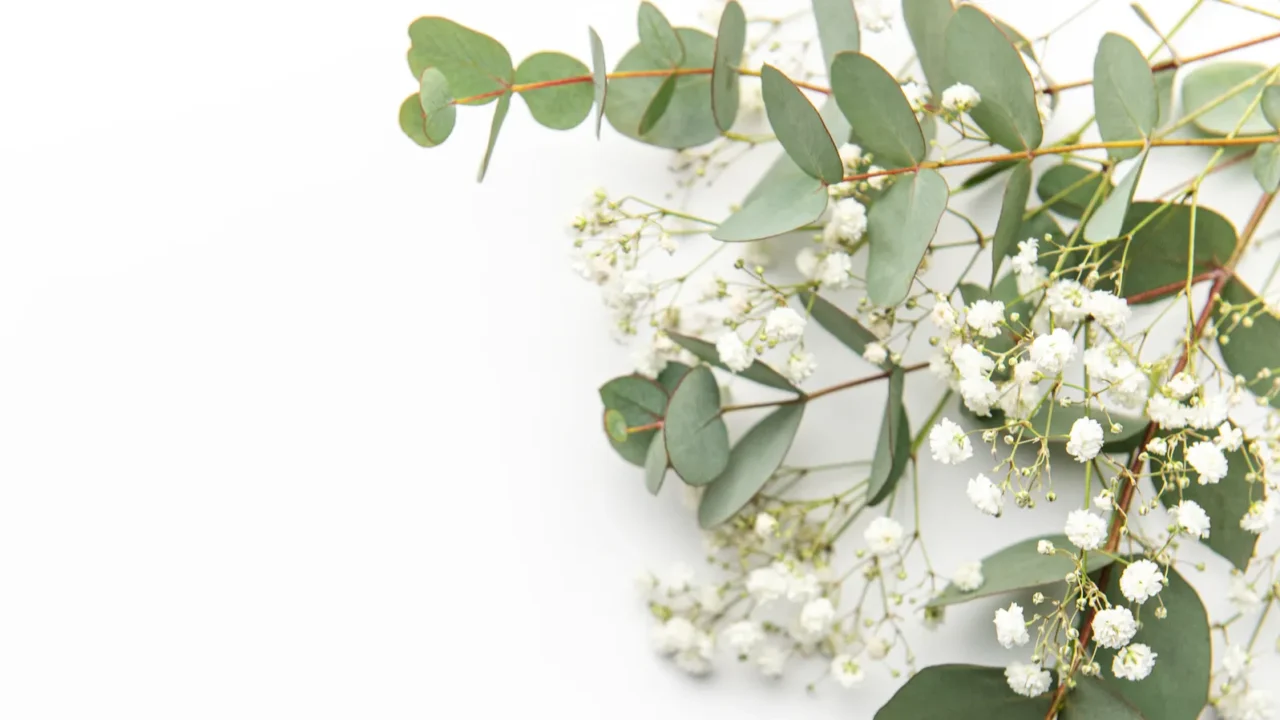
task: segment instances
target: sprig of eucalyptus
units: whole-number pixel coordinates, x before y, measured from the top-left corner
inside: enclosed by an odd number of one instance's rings
[[[1257,291],[1241,278],[1280,183],[1280,67],[1211,59],[1280,37],[1273,32],[1196,55],[1178,56],[1172,44],[1204,0],[1163,33],[1136,3],[1133,8],[1161,41],[1150,53],[1115,32],[1101,37],[1090,79],[1055,84],[1042,74],[1034,42],[974,5],[941,0],[902,0],[901,17],[916,51],[910,68],[896,73],[862,51],[858,12],[852,0],[811,0],[825,82],[750,61],[761,46],[743,7],[731,0],[719,10],[716,35],[673,26],[653,3],[640,3],[637,43],[609,70],[600,36],[589,31],[590,64],[558,52],[537,52],[516,65],[499,41],[441,17],[423,17],[410,25],[409,67],[420,88],[400,106],[401,129],[421,147],[440,145],[453,132],[458,107],[496,104],[479,177],[484,176],[514,95],[546,127],[566,131],[589,120],[661,149],[712,148],[683,156],[701,178],[728,147],[781,146],[782,153],[733,212],[717,221],[634,198],[596,197],[575,223],[582,275],[600,285],[623,335],[653,329],[636,371],[600,387],[607,439],[656,495],[672,471],[693,494],[724,581],[695,588],[687,578],[647,583],[659,649],[691,673],[707,672],[717,642],[773,675],[791,658],[822,656],[839,685],[857,685],[867,661],[899,661],[911,678],[875,716],[879,720],[926,718],[1196,718],[1208,703],[1229,718],[1264,717],[1265,691],[1245,670],[1280,591],[1280,552],[1259,552],[1259,540],[1280,510],[1280,415],[1280,318],[1264,299],[1277,266]],[[1085,500],[1058,531],[1019,541],[946,577],[933,570],[919,527],[921,451],[945,465],[970,461],[973,437],[990,447],[994,466],[970,479],[967,495],[987,515],[1055,500],[1053,457],[1065,452],[1083,471]],[[1016,602],[995,615],[998,638],[1007,648],[1032,644],[1029,659],[1000,669],[956,664],[918,669],[901,627],[903,603],[935,623],[948,605],[1054,584],[1058,590],[1035,593],[1030,621]],[[808,468],[786,464],[810,403],[881,380],[888,385],[872,457]],[[1212,624],[1194,588],[1174,566],[1184,545],[1198,540],[1232,565],[1237,616]],[[818,390],[801,387],[816,365],[803,339],[810,319],[867,362],[869,371]],[[1248,161],[1261,191],[1242,227],[1200,202],[1201,191],[1221,170]],[[1200,148],[1209,153],[1203,170],[1160,197],[1141,199],[1138,186],[1166,148]],[[798,282],[749,259],[775,237],[818,233],[817,243],[797,255]],[[1046,120],[1065,93],[1089,88],[1094,117],[1076,130],[1049,142]],[[929,418],[913,425],[903,401],[907,378],[927,368],[947,382]],[[675,277],[654,283],[639,268],[661,251],[674,256],[697,234],[718,243]],[[957,207],[957,195],[1003,182],[999,217],[986,230]],[[866,513],[875,512],[850,568],[835,572],[836,542]],[[693,299],[684,290],[734,243],[747,254]],[[720,385],[727,374],[777,393],[772,400],[730,403]],[[832,473],[850,478],[842,492],[815,498],[796,494],[812,476]],[[958,279],[940,284],[928,270],[937,255],[969,251]],[[760,609],[783,601],[800,607],[794,628],[758,619]],[[759,90],[768,134],[741,131],[753,90]],[[909,535],[891,515],[909,477],[915,524]],[[725,416],[767,410],[734,444]],[[1247,616],[1256,620],[1247,643],[1231,643],[1231,628]],[[856,310],[843,309],[836,295],[851,286],[861,293]],[[1161,341],[1157,325],[1181,323],[1174,342]],[[908,559],[918,555],[926,570],[914,584]],[[920,344],[928,345],[924,361],[905,359]],[[1140,522],[1151,513],[1169,518],[1161,527]],[[1213,633],[1230,649],[1214,660]],[[709,323],[690,318],[728,307]],[[946,416],[956,395],[961,424]]]

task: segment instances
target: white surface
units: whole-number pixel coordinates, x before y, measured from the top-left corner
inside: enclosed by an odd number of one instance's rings
[[[652,502],[635,471],[616,459],[599,433],[596,385],[628,368],[625,352],[609,344],[595,292],[568,273],[563,221],[595,184],[655,198],[665,186],[666,155],[607,134],[597,146],[585,126],[567,134],[543,130],[515,106],[484,186],[471,182],[488,126],[487,113],[464,110],[450,144],[431,152],[416,149],[396,128],[395,109],[414,84],[403,63],[406,24],[420,14],[443,14],[503,39],[516,58],[549,47],[588,57],[585,25],[597,27],[613,60],[634,41],[633,4],[589,0],[161,3],[6,3],[0,11],[0,192],[0,716],[7,718],[377,718],[553,716],[563,718],[866,718],[897,684],[879,675],[853,695],[825,687],[812,699],[800,688],[809,673],[775,688],[734,667],[705,682],[689,681],[649,652],[646,619],[629,580],[639,569],[700,556],[698,533],[671,494]],[[1034,527],[1026,516],[995,524],[947,509],[962,493],[955,477],[928,470],[940,500],[925,520],[933,539],[964,530],[972,545],[933,543],[942,568],[975,557]],[[978,602],[916,646],[923,664],[970,658],[1006,662],[989,630],[990,603]],[[1251,35],[1262,23],[1219,6],[1179,47],[1190,53]],[[1055,77],[1086,75],[1101,25],[1085,22],[1048,62]],[[1011,1],[987,4],[1032,34],[1066,15]],[[1122,2],[1105,0],[1098,14],[1150,43]],[[1242,220],[1253,192],[1209,199]],[[857,406],[846,398],[828,406],[833,420]],[[928,403],[928,385],[911,390],[914,405]]]

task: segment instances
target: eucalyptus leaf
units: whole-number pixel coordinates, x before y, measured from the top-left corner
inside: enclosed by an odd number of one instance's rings
[[[1004,668],[954,664],[926,667],[907,681],[874,716],[874,720],[1041,720],[1047,716],[1051,705],[1051,693],[1032,698],[1016,694],[1009,688]]]
[[[625,443],[628,439],[628,426],[626,420],[620,411],[611,408],[605,410],[604,417],[604,424],[607,435],[613,440],[619,443]]]
[[[679,67],[684,59],[684,47],[678,35],[665,16],[656,6],[649,2],[642,2],[638,11],[638,30],[641,46],[656,62],[669,67]]]
[[[1081,166],[1069,163],[1063,163],[1052,167],[1042,175],[1037,185],[1037,196],[1055,212],[1069,218],[1078,220],[1082,218],[1091,205],[1096,209],[1093,199],[1100,185],[1106,183],[1103,192],[1103,200],[1111,193],[1111,187],[1102,174]]]
[[[1280,84],[1270,84],[1265,88],[1261,107],[1264,117],[1269,122],[1273,129],[1280,129]]]
[[[877,336],[834,304],[813,293],[805,293],[804,300],[809,309],[811,317],[837,340],[860,356],[864,354],[867,344],[880,341]],[[888,369],[893,365],[887,360],[879,366],[883,369]]]
[[[1254,176],[1264,191],[1274,194],[1280,186],[1280,143],[1268,143],[1260,146],[1256,151],[1252,160],[1252,168]]]
[[[1114,33],[1106,33],[1101,40],[1095,57],[1093,89],[1096,119],[1100,135],[1105,142],[1141,140],[1148,138],[1157,124],[1159,108],[1156,87],[1146,58],[1131,40]],[[1118,160],[1135,157],[1142,151],[1140,147],[1108,148],[1108,156]]]
[[[1280,364],[1280,318],[1259,301],[1257,294],[1238,280],[1233,279],[1224,285],[1221,295],[1222,300],[1238,308],[1232,314],[1243,313],[1251,317],[1251,327],[1235,322],[1228,316],[1219,321],[1219,348],[1224,362],[1234,375],[1242,376],[1248,388],[1257,396],[1267,398],[1272,407],[1280,407],[1280,397],[1272,393],[1272,373]]]
[[[676,76],[674,92],[664,115],[646,134],[638,133],[642,118],[666,77],[635,77],[611,84],[604,112],[611,125],[625,136],[659,147],[681,149],[708,143],[720,136],[710,105],[710,74]],[[685,58],[681,67],[709,67],[713,66],[714,40],[705,33],[691,28],[676,28],[685,50]],[[642,46],[637,45],[629,50],[620,60],[615,70],[621,72],[669,70],[671,66],[654,60]]]
[[[599,393],[606,411],[613,410],[621,413],[627,427],[640,427],[662,420],[667,404],[667,394],[660,385],[651,380],[635,375],[628,375],[611,380],[600,387]],[[627,461],[638,466],[644,465],[648,448],[655,434],[654,429],[629,434],[624,442],[610,436],[611,446]]]
[[[804,402],[792,402],[780,406],[750,429],[738,442],[730,454],[727,467],[704,492],[698,508],[698,517],[701,527],[710,528],[729,520],[755,496],[782,463],[797,433],[804,412]]]
[[[829,197],[827,190],[820,180],[797,171],[767,186],[761,186],[762,191],[747,198],[742,208],[728,217],[710,233],[712,238],[727,242],[737,242],[757,240],[786,233],[817,221],[826,210]]]
[[[1135,164],[1116,185],[1114,192],[1103,202],[1086,222],[1083,235],[1086,242],[1101,243],[1118,237],[1124,225],[1136,188],[1138,180],[1144,168],[1148,154],[1144,152],[1137,160]]]
[[[641,118],[637,133],[642,136],[648,133],[657,123],[665,113],[670,104],[675,92],[678,76],[672,75],[664,79],[657,92],[653,97]]]
[[[746,36],[746,18],[741,6],[736,0],[731,0],[723,7],[715,44],[711,83],[711,101],[716,124],[723,131],[729,131],[736,118],[740,103],[740,80],[738,71],[744,52]]]
[[[1043,138],[1043,130],[1030,75],[1019,52],[1005,35],[985,13],[969,4],[957,9],[950,20],[946,33],[946,58],[950,75],[955,81],[969,85],[978,91],[981,101],[968,113],[973,120],[994,142],[1012,150],[1027,150],[1039,147]]]
[[[726,468],[730,454],[727,428],[720,414],[721,408],[720,390],[710,369],[700,366],[686,374],[671,396],[667,406],[663,434],[666,452],[671,466],[686,483],[693,486],[709,485]]]
[[[1102,269],[1106,273],[1114,272],[1123,261],[1125,268],[1121,295],[1126,298],[1187,279],[1188,253],[1194,231],[1194,256],[1191,263],[1192,271],[1198,274],[1221,266],[1229,260],[1236,246],[1237,234],[1230,222],[1210,208],[1177,203],[1136,202],[1130,207],[1120,239],[1102,246],[1110,254]],[[1132,234],[1126,245],[1125,236]]]
[[[955,11],[951,0],[903,0],[902,6],[903,18],[926,80],[934,97],[938,97],[950,84],[945,47],[947,25]]]
[[[912,167],[925,159],[927,148],[919,123],[900,86],[891,74],[871,58],[858,53],[843,52],[836,55],[831,66],[831,90],[841,110],[849,121],[854,142],[873,155],[880,166],[888,168]]]
[[[844,166],[834,142],[817,110],[794,83],[773,66],[765,65],[761,73],[762,92],[766,113],[773,131],[782,147],[795,163],[810,176],[820,179],[826,184],[836,184],[843,180]]]
[[[607,66],[602,42],[596,31],[589,27],[589,37],[592,54],[593,98],[596,109],[596,137],[600,138],[602,122],[605,110],[608,86],[607,73]]]
[[[422,17],[410,24],[409,33],[412,44],[408,54],[409,67],[416,78],[420,78],[425,68],[434,67],[443,74],[454,97],[461,100],[494,92],[492,96],[466,102],[466,104],[485,104],[495,99],[498,92],[507,88],[512,83],[514,71],[510,55],[502,45],[493,38],[441,17]]]
[[[1001,209],[995,233],[992,239],[992,281],[994,282],[1004,258],[1014,253],[1018,241],[1026,239],[1022,234],[1023,216],[1026,208],[1032,180],[1031,164],[1029,160],[1018,164],[1009,175],[1003,195]]]
[[[455,126],[456,116],[456,108],[445,76],[436,68],[427,68],[422,73],[419,93],[420,105],[419,109],[422,126],[422,136],[432,145],[438,145],[447,139]]]
[[[523,91],[520,94],[534,119],[542,125],[555,130],[567,130],[578,126],[590,115],[593,103],[593,85],[579,82]],[[540,52],[531,55],[521,62],[515,72],[515,83],[522,85],[583,77],[591,74],[589,68],[579,60],[563,53],[553,52]]]
[[[490,132],[484,155],[477,174],[477,182],[482,181],[486,173],[497,139],[510,107],[512,93],[508,92],[501,96],[495,109],[491,124]]]
[[[644,476],[646,489],[653,495],[658,495],[664,480],[668,466],[668,459],[666,451],[663,430],[659,429],[649,446],[644,465]]]
[[[1228,473],[1219,483],[1203,485],[1192,481],[1186,488],[1168,490],[1159,496],[1165,507],[1173,507],[1180,500],[1190,500],[1200,505],[1210,517],[1210,535],[1202,542],[1241,571],[1246,570],[1253,555],[1259,536],[1240,527],[1239,521],[1248,511],[1252,503],[1251,494],[1256,494],[1256,499],[1261,499],[1261,488],[1245,479],[1250,470],[1248,459],[1242,450],[1226,452],[1228,463]]]
[[[813,13],[823,54],[824,68],[830,72],[835,56],[839,53],[849,51],[855,52],[860,50],[860,26],[853,0],[812,0]]]
[[[1159,656],[1150,675],[1142,681],[1132,682],[1114,678],[1109,673],[1116,651],[1104,649],[1098,651],[1097,660],[1105,670],[1107,686],[1114,692],[1122,696],[1147,718],[1163,720],[1197,720],[1208,700],[1211,666],[1210,630],[1207,614],[1196,591],[1176,570],[1169,569],[1167,586],[1159,593],[1159,602],[1167,609],[1167,618],[1161,620],[1154,616],[1154,601],[1142,606],[1142,626],[1131,642],[1147,644]],[[1129,605],[1119,590],[1120,566],[1110,573],[1106,590],[1109,601],[1115,605]]]
[[[662,371],[658,374],[657,381],[665,390],[669,394],[674,391],[679,382],[691,368],[687,365],[674,361],[669,361]]]
[[[1249,86],[1192,120],[1198,129],[1210,135],[1225,136],[1232,133],[1240,123],[1244,120],[1236,136],[1269,134],[1274,131],[1259,107],[1249,108],[1266,87],[1268,67],[1260,64],[1244,62],[1217,62],[1200,66],[1186,74],[1181,87],[1181,96],[1184,113],[1188,115],[1219,101],[1220,97],[1235,87],[1256,78]]]
[[[779,186],[802,183],[807,183],[812,179],[791,160],[786,153],[782,153],[757,182],[742,203],[744,207],[766,195],[774,194]],[[838,138],[848,137],[851,131],[847,121],[833,98],[828,98],[824,103],[819,113],[833,137]]]
[[[1062,708],[1057,716],[1063,720],[1155,720],[1143,714],[1116,691],[1117,683],[1126,682],[1122,680],[1103,680],[1093,676],[1078,675],[1076,687],[1067,694]]]
[[[899,367],[893,370],[889,378],[888,395],[876,449],[872,462],[867,493],[867,506],[876,506],[892,495],[910,459],[911,443],[910,427],[903,401],[905,378],[904,371]]]
[[[399,111],[399,122],[402,132],[421,147],[433,147],[438,144],[426,133],[426,119],[423,112],[420,94],[415,92],[404,100]]]
[[[1075,560],[1068,555],[1077,551],[1065,535],[1048,535],[1023,540],[998,551],[982,560],[983,584],[974,591],[963,591],[952,583],[936,597],[928,601],[927,607],[938,607],[966,602],[979,598],[1034,588],[1060,581],[1075,569]],[[1087,568],[1090,573],[1109,565],[1113,561],[1102,553],[1089,553]],[[1039,554],[1037,547],[1040,540],[1049,540],[1060,551],[1048,556]]]
[[[766,386],[799,394],[802,392],[777,371],[759,360],[755,360],[746,370],[736,374],[752,381]],[[713,344],[699,339],[675,333],[669,331],[668,336],[675,342],[708,364],[730,372],[719,359],[718,353]]]
[[[868,232],[870,239],[867,285],[869,298],[878,305],[894,306],[903,301],[909,293],[917,269],[946,209],[949,196],[947,184],[940,174],[933,170],[922,170],[907,177],[900,177],[871,208],[868,217]]]

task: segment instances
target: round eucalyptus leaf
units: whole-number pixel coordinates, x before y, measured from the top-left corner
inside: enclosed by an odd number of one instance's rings
[[[1055,212],[1066,217],[1077,220],[1081,219],[1091,206],[1095,209],[1112,189],[1101,173],[1072,163],[1063,163],[1049,168],[1041,177],[1036,187],[1038,197]],[[1102,183],[1106,183],[1101,198],[1095,202],[1094,197]]]
[[[1042,720],[1048,713],[1051,702],[1051,692],[1032,698],[1015,694],[1009,687],[1002,667],[992,667],[952,664],[927,667],[911,677],[875,715],[873,720]]]
[[[628,427],[626,419],[620,411],[611,408],[605,410],[604,417],[604,423],[606,432],[613,441],[620,443],[625,443],[628,439]]]
[[[912,167],[925,159],[927,148],[920,125],[897,80],[873,59],[862,54],[845,52],[836,55],[831,67],[831,89],[841,110],[848,119],[855,143],[873,154],[878,165],[888,168]]]
[[[947,184],[940,174],[933,170],[923,170],[906,177],[899,178],[871,208],[868,218],[868,233],[870,240],[867,287],[870,299],[878,305],[893,306],[903,301],[908,295],[918,267],[946,209],[949,197]]]
[[[704,528],[711,528],[730,519],[755,496],[782,463],[797,433],[803,414],[804,406],[803,402],[793,402],[780,406],[750,429],[739,441],[730,454],[727,466],[705,491],[698,507],[699,524]]]
[[[411,23],[409,30],[412,46],[408,54],[410,68],[415,77],[421,77],[423,71],[431,66],[438,69],[447,79],[454,97],[460,100],[503,90],[513,81],[513,66],[509,53],[496,39],[441,17],[422,17]],[[485,104],[496,99],[497,94],[467,104]]]
[[[433,145],[438,145],[447,139],[455,126],[456,110],[447,80],[437,68],[426,68],[422,74],[419,95],[424,137]]]
[[[1075,568],[1075,561],[1063,552],[1048,556],[1039,554],[1037,547],[1040,540],[1049,540],[1058,549],[1071,553],[1077,551],[1064,534],[1030,538],[1013,544],[981,560],[984,583],[974,591],[964,591],[952,584],[936,597],[928,601],[928,607],[938,607],[965,602],[979,598],[1034,588],[1060,581]],[[1087,568],[1091,573],[1111,563],[1111,559],[1100,553],[1090,553]]]
[[[728,464],[730,452],[727,429],[720,415],[721,405],[720,392],[713,373],[707,367],[698,367],[687,373],[670,397],[667,408],[663,434],[667,453],[671,466],[687,484],[695,486],[707,485],[717,478]]]
[[[1115,33],[1106,33],[1101,40],[1095,57],[1093,86],[1096,120],[1102,140],[1110,142],[1117,141],[1142,140],[1150,136],[1158,121],[1159,105],[1156,88],[1148,62],[1143,54],[1131,40]],[[1110,148],[1106,151],[1113,159],[1125,159],[1135,157],[1142,151],[1141,147]]]
[[[520,93],[535,120],[546,127],[559,130],[571,129],[582,123],[590,114],[594,98],[594,89],[592,83],[574,83],[531,90],[526,90]],[[588,76],[591,72],[584,63],[566,54],[555,52],[538,52],[526,58],[515,71],[515,84],[539,83]]]
[[[627,78],[623,81],[610,82],[605,112],[610,124],[625,136],[660,147],[679,149],[705,144],[720,136],[710,105],[710,75],[684,75],[677,78],[673,94],[663,117],[645,135],[638,132],[644,114],[660,89],[665,77]],[[685,59],[681,67],[712,67],[715,41],[706,33],[688,28],[678,28],[677,33],[685,49]],[[624,55],[615,69],[618,73],[667,69],[671,66],[655,61],[642,46],[636,45]]]
[[[626,428],[652,424],[662,419],[666,409],[667,394],[663,387],[653,380],[635,375],[628,375],[613,379],[601,386],[598,393],[606,410],[617,410],[624,418]],[[632,465],[644,466],[648,448],[656,434],[656,430],[628,433],[624,441],[619,441],[608,432],[606,427],[606,434],[616,452]]]
[[[657,495],[664,481],[668,464],[663,431],[659,429],[648,449],[644,466],[645,487],[652,495]]]
[[[728,131],[732,127],[740,105],[740,80],[738,70],[744,54],[746,35],[746,21],[744,12],[738,2],[731,0],[723,8],[715,42],[711,84],[711,99],[715,121],[720,130]]]
[[[1181,86],[1181,96],[1184,113],[1188,115],[1214,103],[1218,104],[1192,121],[1198,129],[1210,135],[1227,136],[1239,125],[1238,136],[1269,134],[1274,131],[1259,107],[1249,108],[1265,89],[1268,68],[1260,63],[1233,62],[1218,62],[1197,67],[1186,75]],[[1252,78],[1256,79],[1245,89],[1220,102],[1221,97],[1238,85],[1248,82]]]
[[[761,73],[762,92],[766,113],[773,132],[789,157],[807,174],[829,184],[836,184],[843,180],[844,165],[834,142],[818,111],[795,84],[773,66],[765,65]]]
[[[1000,28],[982,11],[971,5],[963,5],[951,16],[946,33],[946,57],[951,81],[964,83],[978,90],[981,100],[969,113],[973,120],[995,142],[1011,150],[1035,149],[1043,140],[1043,130],[1031,78],[1019,52]]]

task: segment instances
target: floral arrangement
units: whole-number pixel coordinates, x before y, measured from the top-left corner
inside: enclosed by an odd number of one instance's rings
[[[714,4],[705,30],[673,26],[653,3],[639,4],[638,41],[610,70],[599,35],[589,32],[590,64],[560,52],[538,52],[516,64],[499,41],[441,17],[421,17],[410,26],[409,66],[418,88],[399,110],[402,131],[422,147],[446,141],[459,113],[494,104],[482,178],[514,97],[520,96],[535,121],[558,131],[607,121],[619,134],[677,152],[675,189],[686,194],[740,168],[744,157],[781,148],[745,198],[722,217],[704,218],[669,203],[597,192],[573,222],[574,268],[600,289],[619,338],[635,346],[635,369],[600,386],[605,438],[653,492],[678,482],[707,534],[711,579],[700,583],[688,567],[642,581],[660,653],[697,676],[727,655],[777,677],[791,664],[820,660],[825,683],[858,686],[869,663],[883,663],[905,681],[875,718],[1121,719],[1194,720],[1208,704],[1232,720],[1274,717],[1270,691],[1250,667],[1267,648],[1265,617],[1280,600],[1280,553],[1268,533],[1280,511],[1280,375],[1280,317],[1265,297],[1280,264],[1261,259],[1259,229],[1280,185],[1280,67],[1220,59],[1232,51],[1279,38],[1276,32],[1189,57],[1175,50],[1204,0],[1163,29],[1134,4],[1152,34],[1149,48],[1114,32],[1101,37],[1091,79],[1055,84],[1039,64],[1052,33],[1032,40],[977,6],[944,0],[903,0],[900,10],[869,0],[812,0],[811,12],[754,18],[733,0]],[[989,557],[943,571],[931,565],[920,525],[921,469],[931,463],[964,466],[974,519],[996,518],[1058,500],[1056,487],[1084,488],[1036,537],[1016,537]],[[993,617],[996,639],[1011,652],[1008,666],[918,665],[903,624],[942,622],[948,605],[1010,595]],[[810,405],[879,382],[884,403],[854,421],[877,440],[871,455],[811,467],[787,462]],[[1251,172],[1259,189],[1252,214],[1232,219],[1201,202],[1202,191],[1230,174]],[[1139,180],[1167,176],[1161,155],[1173,148],[1196,154],[1202,169],[1158,196],[1139,197]],[[862,51],[865,34],[904,29],[914,52],[898,70]],[[1060,102],[1091,103],[1092,117],[1078,127],[1050,133]],[[1211,621],[1196,588],[1227,587],[1235,612]],[[970,217],[958,200],[986,191],[1000,200],[994,223]],[[903,395],[909,379],[934,399],[931,413],[909,417]],[[819,388],[809,382],[819,363],[851,368],[853,376]],[[817,358],[815,335],[826,333],[848,351]],[[1210,563],[1187,559],[1198,545],[1218,556]],[[1280,14],[1231,3],[1260,17]]]

